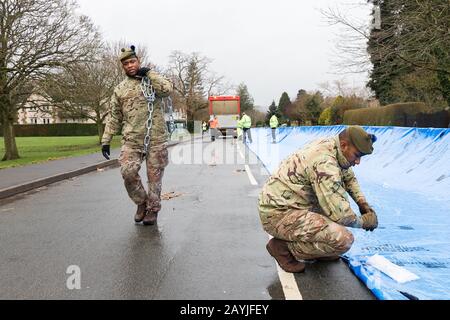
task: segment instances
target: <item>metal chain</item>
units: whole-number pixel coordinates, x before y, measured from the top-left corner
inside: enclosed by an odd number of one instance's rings
[[[169,115],[169,135],[171,135],[175,130],[175,122],[173,114],[173,106],[171,97],[170,96],[163,100],[167,100],[167,107]]]
[[[142,78],[141,85],[141,89],[143,94],[147,101],[147,105],[149,113],[149,118],[147,119],[146,126],[147,132],[144,141],[144,148],[142,158],[146,158],[149,149],[151,138],[151,131],[153,124],[154,103],[156,99],[155,91],[153,87],[149,78],[145,76]]]

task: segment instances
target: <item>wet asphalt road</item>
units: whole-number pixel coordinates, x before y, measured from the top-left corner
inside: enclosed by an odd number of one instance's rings
[[[265,247],[268,237],[260,226],[256,205],[258,193],[267,176],[254,155],[237,150],[230,140],[219,140],[213,144],[198,139],[193,145],[188,144],[171,148],[171,164],[167,167],[163,183],[163,193],[173,192],[178,196],[164,202],[157,227],[145,227],[133,222],[135,206],[127,197],[118,168],[88,174],[0,202],[0,299],[115,299],[264,300],[285,298],[274,260],[267,254]],[[309,265],[306,274],[296,275],[295,279],[304,299],[374,299],[370,292],[352,274],[343,262],[320,262]],[[81,273],[81,290],[69,290],[65,284],[70,275],[66,273],[68,266],[79,266]],[[251,184],[240,154],[245,155],[258,185]]]

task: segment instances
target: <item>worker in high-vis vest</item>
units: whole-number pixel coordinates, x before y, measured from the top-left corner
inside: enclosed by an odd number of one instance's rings
[[[209,122],[210,126],[210,130],[211,140],[213,142],[215,141],[217,134],[217,130],[219,126],[219,124],[217,116],[213,115],[212,117],[211,115],[211,119]]]
[[[243,141],[244,145],[246,142],[247,136],[248,138],[250,143],[252,143],[252,139],[251,132],[250,130],[252,125],[252,121],[250,117],[244,111],[242,114],[242,117],[240,121],[240,125],[242,126],[243,130]]]
[[[238,115],[237,118],[237,137],[238,141],[241,141],[243,136],[243,127],[240,121],[240,117]]]
[[[279,122],[277,117],[274,113],[270,119],[270,125],[272,132],[272,143],[276,144],[276,130],[279,124]]]

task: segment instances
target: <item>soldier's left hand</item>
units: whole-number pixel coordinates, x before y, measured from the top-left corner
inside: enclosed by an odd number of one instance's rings
[[[378,219],[376,213],[373,211],[372,211],[362,215],[361,220],[362,218],[362,228],[367,231],[374,231],[377,227],[378,229]]]
[[[110,160],[110,145],[102,145],[102,153],[104,157],[108,160]]]
[[[361,214],[365,214],[370,212],[374,212],[374,211],[369,205],[367,202],[362,202],[358,203],[359,210]]]
[[[140,68],[136,74],[137,79],[138,78],[142,78],[148,75],[146,74],[152,69],[145,67],[141,67],[143,68]]]

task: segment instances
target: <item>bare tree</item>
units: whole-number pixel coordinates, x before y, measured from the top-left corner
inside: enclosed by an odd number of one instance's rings
[[[351,17],[337,8],[329,8],[326,10],[320,10],[327,23],[331,26],[339,26],[341,27],[336,37],[336,47],[335,56],[333,59],[333,65],[337,74],[347,74],[366,73],[370,71],[372,67],[369,55],[367,51],[367,42],[370,37],[370,20],[362,21],[353,17]],[[358,4],[362,6],[367,6],[367,3],[363,2]]]
[[[213,96],[219,96],[229,94],[235,89],[235,86],[229,82],[225,82],[225,77],[219,75],[214,72],[210,72],[210,73],[206,80],[207,88],[207,95],[208,97]]]
[[[321,12],[331,25],[339,25],[343,27],[338,43],[338,56],[340,61],[337,65],[339,71],[352,73],[370,71],[371,75],[370,87],[384,103],[393,103],[396,98],[391,89],[397,84],[414,74],[418,77],[426,76],[430,79],[434,79],[438,84],[441,97],[437,97],[437,101],[444,100],[450,106],[450,53],[448,49],[450,45],[450,3],[446,0],[415,0],[411,1],[397,0],[368,0],[359,4],[364,6],[373,5],[373,21],[359,22],[338,10],[330,9]]]
[[[367,87],[361,87],[353,86],[349,85],[345,79],[339,79],[329,82],[329,81],[318,84],[319,87],[326,97],[335,97],[340,96],[345,97],[354,96],[359,97],[363,99],[368,99],[373,95]]]
[[[30,93],[31,84],[59,68],[86,61],[99,43],[99,34],[89,19],[85,16],[80,16],[75,14],[76,5],[74,1],[64,0],[1,0],[0,6],[0,106],[5,145],[5,154],[2,160],[10,160],[19,158],[15,137],[13,124],[17,116],[17,110],[24,96]]]
[[[44,108],[48,106],[55,108],[62,117],[67,118],[88,119],[93,121],[97,124],[99,138],[103,133],[103,123],[108,113],[109,102],[115,86],[120,82],[122,78],[115,67],[117,58],[105,53],[97,60],[92,59],[90,62],[68,66],[62,71],[58,73],[49,75],[45,80],[41,82],[39,88],[42,96],[48,97],[46,105],[41,102],[36,103],[39,108]]]
[[[394,56],[414,67],[427,69],[431,71],[439,71],[450,72],[447,68],[437,65],[435,49],[444,47],[449,44],[450,39],[449,32],[449,3],[445,0],[415,0],[408,4],[403,0],[392,0],[388,1],[378,0],[367,0],[358,4],[365,7],[369,1],[375,5],[373,13],[374,17],[373,24],[368,21],[359,21],[338,9],[330,8],[320,11],[330,25],[339,25],[343,27],[337,40],[337,48],[340,61],[337,65],[343,71],[353,73],[364,72],[370,70],[370,56],[367,51],[367,41],[374,41],[373,51],[379,58],[387,61]],[[388,16],[380,15],[378,4],[384,2],[389,3],[390,12]]]
[[[170,64],[167,72],[174,84],[175,92],[175,96],[174,100],[184,105],[189,120],[193,120],[197,112],[207,108],[207,97],[211,95],[221,95],[228,92],[232,89],[232,85],[224,82],[224,77],[218,75],[210,70],[210,59],[197,53],[186,54],[180,51],[173,51],[170,57]]]

